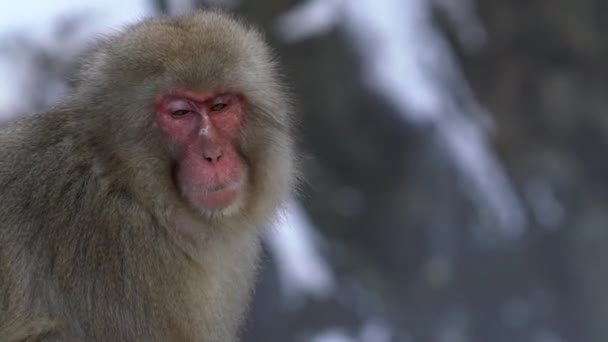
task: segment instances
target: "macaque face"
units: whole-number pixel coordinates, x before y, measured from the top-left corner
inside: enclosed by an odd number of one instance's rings
[[[244,98],[240,93],[232,91],[196,92],[180,89],[174,89],[160,95],[155,101],[156,123],[175,153],[174,183],[182,198],[194,208],[205,213],[229,213],[232,209],[237,208],[244,195],[246,180],[246,166],[236,147],[245,114]]]

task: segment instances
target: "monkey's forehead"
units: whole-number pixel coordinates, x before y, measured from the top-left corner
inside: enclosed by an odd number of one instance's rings
[[[199,12],[188,16],[149,19],[128,28],[124,32],[105,41],[94,51],[88,66],[92,74],[100,73],[113,75],[118,78],[128,75],[130,80],[138,79],[142,80],[157,76],[174,79],[184,86],[219,86],[225,83],[242,83],[247,81],[242,78],[252,74],[262,78],[271,73],[272,57],[262,36],[256,30],[229,16],[218,12]]]

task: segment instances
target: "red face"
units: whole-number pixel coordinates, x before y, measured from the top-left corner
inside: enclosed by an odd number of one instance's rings
[[[244,117],[244,105],[242,96],[238,93],[228,92],[197,93],[184,90],[173,90],[159,96],[155,103],[156,123],[168,140],[176,147],[177,157],[176,184],[182,196],[192,205],[202,210],[215,211],[227,209],[238,200],[241,194],[245,175],[244,165],[235,146]]]

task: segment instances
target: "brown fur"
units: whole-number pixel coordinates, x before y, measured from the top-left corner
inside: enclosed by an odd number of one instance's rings
[[[283,88],[278,81],[272,56],[259,33],[221,13],[202,12],[190,16],[147,20],[99,43],[85,59],[73,91],[54,110],[13,122],[0,130],[0,341],[234,341],[247,304],[256,267],[261,229],[292,185],[293,169],[290,115]],[[248,169],[247,197],[240,211],[232,215],[196,215],[184,204],[173,184],[171,155],[159,135],[153,119],[152,101],[156,95],[173,87],[202,91],[235,87],[245,94],[248,112],[238,147]],[[178,230],[185,227],[198,235],[185,237]]]

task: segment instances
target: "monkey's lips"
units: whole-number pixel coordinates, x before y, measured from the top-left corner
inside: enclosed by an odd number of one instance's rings
[[[240,193],[241,189],[240,182],[230,182],[232,183],[220,185],[200,192],[196,195],[196,200],[203,208],[214,210],[220,210],[226,208],[236,201]]]

